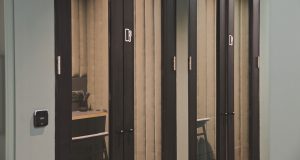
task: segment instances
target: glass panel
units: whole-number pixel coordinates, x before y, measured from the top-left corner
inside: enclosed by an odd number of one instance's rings
[[[0,160],[4,160],[5,158],[5,57],[4,38],[4,15],[3,10],[4,12],[3,4],[4,6],[3,1],[0,1],[0,12],[1,10],[0,17]]]
[[[161,159],[161,86],[161,11],[161,1],[157,2],[152,0],[136,0],[135,4],[135,26],[135,79],[134,84],[135,88],[134,93],[135,101],[135,147],[134,145],[135,153],[135,160],[142,160],[151,159],[149,160]]]
[[[108,47],[109,39],[108,24],[109,26],[108,13],[108,0],[72,0],[72,144],[71,148],[72,156],[71,160],[108,160],[109,154],[108,156],[109,141],[108,136],[109,124],[108,119],[109,94],[109,51]]]
[[[197,160],[216,160],[216,0],[198,0],[197,3],[197,69]]]
[[[234,35],[235,33],[234,56],[234,89],[235,87],[234,94],[234,103],[235,117],[234,121],[235,139],[234,137],[235,143],[235,149],[234,147],[235,155],[235,160],[249,160],[249,98],[248,100],[249,85],[248,81],[249,75],[249,62],[248,58],[249,54],[248,43],[248,25],[249,18],[248,15],[248,0],[235,0],[235,24],[234,29],[235,27]]]
[[[189,17],[189,1],[185,0],[176,0],[176,24],[177,22],[176,29],[176,68],[175,66],[176,72],[176,94],[177,124],[177,159],[188,159],[188,106],[188,91],[189,93],[188,86],[188,72],[187,68],[188,64],[188,41]]]

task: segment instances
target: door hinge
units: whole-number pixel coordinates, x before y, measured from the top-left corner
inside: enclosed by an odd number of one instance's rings
[[[234,39],[233,35],[229,35],[229,46],[233,46],[234,44]]]
[[[189,61],[188,59],[189,63],[188,61],[189,65],[189,68],[188,66],[190,72],[192,69],[192,56],[189,56]]]
[[[125,42],[131,43],[130,42],[132,41],[132,37],[133,35],[132,30],[131,30],[127,28],[125,28]]]
[[[260,56],[258,56],[257,59],[257,68],[260,69],[261,63]]]
[[[57,74],[60,75],[61,75],[61,56],[58,56],[57,59]]]
[[[174,56],[173,59],[173,71],[176,71],[176,56]]]

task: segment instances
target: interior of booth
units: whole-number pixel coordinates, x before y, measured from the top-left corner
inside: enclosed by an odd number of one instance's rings
[[[108,159],[108,131],[109,125],[108,121],[109,101],[109,70],[108,27],[108,0],[72,0],[71,3],[72,40],[72,144],[71,148],[72,154],[72,160],[84,160],[82,159],[104,160]]]
[[[216,140],[217,131],[216,116],[217,118],[216,100],[217,92],[216,83],[216,36],[217,0],[198,0],[197,13],[198,17],[197,28],[198,31],[197,36],[197,49],[197,108],[197,160],[215,160],[217,157],[217,138]],[[234,108],[235,112],[234,127],[235,132],[234,135],[235,146],[234,144],[235,160],[245,160],[249,159],[249,97],[249,59],[249,47],[248,43],[249,35],[249,25],[248,0],[235,0],[234,17],[235,22],[234,27]]]

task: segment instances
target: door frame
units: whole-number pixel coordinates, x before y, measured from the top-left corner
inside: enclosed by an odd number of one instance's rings
[[[162,86],[162,159],[172,159],[176,160],[177,151],[176,134],[176,72],[172,72],[172,59],[176,54],[176,0],[166,0],[162,2]],[[233,82],[228,82],[228,80],[233,81],[233,78],[227,80],[227,76],[233,77],[233,55],[228,59],[226,55],[228,40],[228,26],[230,22],[226,17],[228,9],[228,4],[225,3],[233,0],[217,0],[217,74],[217,116],[217,159],[222,160],[226,157],[230,158],[234,158],[234,137],[228,137],[227,133],[228,123],[224,122],[222,115],[224,118],[225,113],[233,112],[233,90],[228,91],[226,86],[233,87]],[[259,73],[258,64],[260,36],[260,0],[249,0],[249,54],[250,71],[249,74],[249,110],[250,115],[249,130],[250,160],[260,160],[260,138],[259,134],[260,130],[259,117],[259,110],[260,106],[259,101]],[[195,110],[197,110],[196,106],[194,102],[189,102],[189,160],[196,160],[196,141],[194,140],[195,126]],[[195,92],[192,85],[189,85],[189,94],[193,95]],[[231,105],[231,111],[227,111],[226,107],[221,107],[223,104]],[[190,0],[190,7],[193,7],[194,0]],[[230,141],[231,145],[227,146],[227,137]],[[195,99],[189,96],[189,101],[195,101]],[[189,46],[189,51],[193,50],[193,46]],[[190,72],[189,76],[196,73]],[[191,21],[196,17],[190,17]],[[231,134],[234,134],[234,130],[231,130]],[[196,25],[193,23],[189,23],[189,25]],[[191,79],[193,85],[195,80]],[[231,30],[233,35],[233,26]],[[228,104],[228,100],[232,102]],[[192,65],[195,70],[197,69]],[[233,126],[233,120],[231,124]]]
[[[234,37],[234,0],[217,0],[217,40],[217,53],[216,51],[217,59],[217,107],[217,160],[234,160],[234,96],[234,44],[229,46],[229,38],[230,36]]]
[[[250,14],[249,23],[249,55],[250,53],[249,59],[250,69],[249,78],[250,84],[249,82],[250,87],[249,96],[250,108],[249,113],[250,111],[250,141],[249,139],[250,145],[250,160],[260,160],[260,76],[259,67],[260,63],[259,59],[260,55],[260,0],[249,0],[249,16]]]
[[[176,71],[174,71],[174,57],[176,57],[176,0],[162,0],[162,22],[161,20],[162,27],[162,56],[161,54],[162,62],[162,69],[161,73],[162,79],[162,91],[161,89],[162,95],[162,123],[162,160],[177,160],[177,128],[176,117],[177,113],[176,108]]]
[[[69,156],[71,152],[71,139],[72,109],[72,98],[71,94],[72,88],[71,69],[72,62],[71,61],[71,13],[71,0],[54,0],[55,12],[55,73],[55,134],[55,160],[69,160],[70,158]],[[58,58],[60,56],[62,61],[61,66],[61,75],[58,76]]]
[[[188,56],[189,60],[188,73],[188,95],[189,93],[188,100],[188,119],[189,127],[188,125],[189,131],[189,160],[197,160],[197,142],[194,140],[197,139],[197,123],[194,122],[197,118],[197,86],[197,73],[197,41],[198,43],[197,36],[197,32],[196,34],[192,31],[197,31],[197,8],[198,0],[189,0],[189,22],[188,41]]]
[[[134,75],[134,35],[132,38],[131,45],[124,41],[124,33],[125,27],[130,28],[133,34],[134,11],[133,8],[134,4],[133,0],[111,0],[108,2],[109,12],[109,76],[109,90],[110,94],[109,105],[109,152],[110,160],[134,160],[134,131],[130,131],[134,126]],[[70,160],[71,146],[72,102],[72,98],[71,94],[72,88],[72,78],[71,43],[71,0],[55,0],[55,64],[55,149],[55,160]],[[58,57],[60,57],[60,74],[58,74]],[[123,146],[124,143],[128,145],[125,150]],[[126,121],[124,121],[123,116],[127,116]],[[127,56],[122,56],[126,54]],[[120,132],[122,130],[125,132]]]

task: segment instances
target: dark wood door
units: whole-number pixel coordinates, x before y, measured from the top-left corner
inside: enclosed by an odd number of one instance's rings
[[[188,89],[189,95],[188,100],[188,104],[189,112],[188,110],[189,124],[189,160],[197,160],[197,121],[196,123],[197,117],[197,41],[198,43],[197,36],[197,21],[198,23],[197,16],[197,4],[198,4],[197,0],[189,0],[189,17],[188,46],[188,79]]]
[[[216,148],[217,148],[216,155],[207,154],[206,157],[212,157],[216,156],[218,160],[234,160],[234,47],[233,43],[234,31],[234,0],[219,0],[217,3],[217,22],[216,26],[217,32],[216,42],[217,68],[216,72],[217,78],[216,82],[217,84],[217,96],[216,128],[217,126],[216,137],[217,141]],[[189,58],[188,63],[189,72],[188,76],[189,82],[189,145],[189,160],[195,160],[199,159],[199,145],[197,146],[198,141],[197,136],[197,129],[199,123],[197,119],[197,113],[199,108],[197,106],[197,89],[199,81],[197,78],[197,66],[202,64],[198,64],[197,49],[199,43],[207,43],[205,42],[198,42],[200,37],[197,37],[199,30],[199,26],[202,21],[197,17],[199,6],[200,1],[194,0],[189,0],[190,5],[189,10]],[[204,136],[212,136],[205,131],[203,131]],[[205,146],[205,152],[208,152],[210,146]],[[209,122],[206,122],[210,125],[213,125]]]
[[[72,156],[72,153],[76,148],[84,154],[92,154],[93,151],[86,152],[83,150],[89,148],[97,150],[102,147],[99,151],[107,152],[108,157],[103,155],[103,153],[96,153],[92,155],[81,155],[83,157],[91,159],[128,160],[134,160],[134,80],[134,41],[133,30],[134,26],[133,5],[133,0],[113,0],[107,1],[108,13],[108,19],[107,23],[108,29],[108,60],[108,73],[107,77],[109,82],[108,97],[108,111],[103,111],[108,113],[108,119],[102,117],[105,122],[94,121],[100,118],[88,119],[89,123],[82,121],[79,123],[72,121],[72,81],[73,77],[72,66],[72,6],[72,0],[55,0],[55,53],[56,57],[55,61],[56,65],[56,118],[55,122],[56,126],[55,137],[56,145],[55,154],[56,160],[71,160],[75,157],[78,159],[81,156]],[[92,131],[96,133],[100,132],[108,128],[108,140],[101,137],[94,137],[76,141],[76,143],[71,140],[74,138],[74,126],[79,127],[75,129],[80,134],[88,131]],[[109,127],[105,127],[94,129],[89,128],[94,124],[101,123],[105,126],[107,120]],[[95,143],[95,141],[108,142],[108,146],[99,143]],[[96,10],[87,13],[96,15]],[[96,41],[95,45],[99,45],[103,41]],[[95,30],[100,29],[95,26]],[[92,134],[92,136],[97,136],[97,134]],[[81,138],[87,136],[78,136]]]
[[[176,72],[174,69],[174,62],[176,54],[176,1],[172,0],[163,0],[162,3],[162,160],[177,160],[177,133],[176,113],[177,115],[176,106]]]
[[[217,119],[218,127],[217,139],[218,141],[217,148],[218,156],[217,156],[219,160],[234,160],[234,0],[224,0],[226,1],[218,0],[218,10],[217,33],[217,109],[218,115]]]
[[[216,89],[216,103],[217,108],[216,119],[217,128],[216,135],[216,152],[218,160],[235,160],[235,132],[235,123],[234,92],[234,54],[239,54],[234,52],[234,26],[235,18],[234,10],[236,9],[234,5],[235,0],[217,0],[216,15]],[[176,159],[177,145],[176,140],[176,132],[177,128],[176,119],[176,72],[173,68],[176,52],[176,1],[172,0],[165,0],[162,4],[162,29],[163,33],[162,40],[162,93],[163,99],[162,103],[163,107],[162,114],[162,139],[163,159]],[[250,149],[249,153],[250,159],[259,159],[259,70],[258,66],[259,52],[259,0],[249,0],[249,42],[249,118],[250,122],[249,133],[249,145]],[[197,139],[196,135],[197,131],[197,126],[196,122],[197,114],[197,64],[197,45],[199,40],[197,37],[197,20],[200,20],[197,16],[197,7],[201,1],[189,0],[189,57],[190,61],[188,75],[189,82],[188,86],[189,94],[188,100],[189,114],[189,160],[197,159]]]

